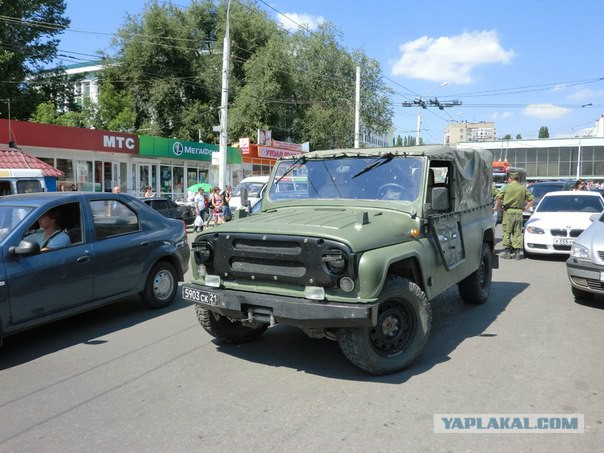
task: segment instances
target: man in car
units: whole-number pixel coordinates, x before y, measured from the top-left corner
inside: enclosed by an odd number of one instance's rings
[[[513,258],[519,261],[522,244],[523,211],[528,210],[534,202],[534,197],[528,189],[519,183],[519,175],[513,172],[508,178],[508,184],[500,190],[496,197],[494,210],[497,211],[502,204],[504,210],[502,222],[503,236],[503,246],[505,250],[503,256],[504,259],[508,259]]]
[[[40,245],[40,250],[43,251],[64,247],[70,244],[71,242],[69,235],[65,233],[59,219],[59,209],[53,208],[48,211],[38,219],[38,223],[42,231],[39,231],[28,236],[25,239],[36,242]]]

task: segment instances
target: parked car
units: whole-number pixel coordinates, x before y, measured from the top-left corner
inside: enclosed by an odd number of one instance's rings
[[[247,199],[250,208],[261,198],[261,191],[268,181],[269,177],[268,175],[266,176],[251,176],[244,178],[233,190],[232,197],[229,204],[232,211],[243,208],[241,197],[244,190],[246,191]]]
[[[0,200],[0,275],[0,344],[3,337],[35,326],[86,311],[130,296],[141,295],[144,303],[153,308],[165,307],[173,302],[178,288],[178,281],[182,281],[188,269],[190,254],[185,227],[182,221],[166,218],[135,198],[126,194],[73,192],[48,192],[5,196]],[[48,216],[56,216],[55,223],[69,236],[68,245],[44,251],[33,233],[47,233]]]
[[[546,193],[557,191],[566,191],[571,190],[575,181],[573,180],[556,180],[552,181],[548,181],[536,182],[529,185],[528,189],[535,198],[531,208],[523,212],[523,216],[524,224],[530,218],[541,199]]]
[[[604,209],[604,200],[597,192],[581,191],[556,191],[547,193],[542,198],[531,217],[525,225],[524,238],[524,250],[525,256],[540,254],[569,254],[572,246],[576,239],[590,224],[590,217],[596,213],[601,213]]]
[[[604,214],[595,214],[591,216],[592,224],[576,239],[571,248],[570,256],[566,262],[567,273],[570,282],[573,295],[578,299],[589,299],[595,294],[604,294]]]
[[[187,226],[193,224],[195,217],[195,211],[193,207],[186,205],[180,205],[169,198],[156,196],[157,197],[152,197],[140,198],[141,201],[168,218],[179,219],[185,222]]]

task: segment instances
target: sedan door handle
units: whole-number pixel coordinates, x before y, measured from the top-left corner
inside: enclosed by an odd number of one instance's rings
[[[142,246],[148,246],[150,243],[150,241],[143,241],[139,244]]]
[[[90,261],[91,257],[87,255],[83,255],[85,256],[78,257],[76,261],[79,263],[85,263]]]

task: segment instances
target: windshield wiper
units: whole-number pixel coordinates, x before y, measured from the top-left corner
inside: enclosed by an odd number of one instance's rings
[[[274,185],[278,185],[281,180],[291,172],[294,167],[295,166],[300,163],[304,163],[306,161],[306,157],[307,156],[303,155],[293,161],[291,165],[288,168],[273,184]]]
[[[391,161],[395,156],[390,152],[383,155],[378,158],[373,162],[369,164],[350,178],[353,179],[380,166]]]

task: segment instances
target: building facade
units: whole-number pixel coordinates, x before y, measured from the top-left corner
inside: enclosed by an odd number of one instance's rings
[[[604,137],[575,137],[573,138],[521,140],[503,140],[480,142],[469,142],[457,143],[457,148],[463,148],[486,149],[492,152],[494,160],[508,161],[511,166],[525,168],[528,181],[570,178],[583,179],[600,182],[604,181]]]
[[[475,123],[464,121],[449,124],[445,132],[444,139],[444,144],[452,146],[464,142],[491,141],[496,139],[496,133],[495,124],[492,122],[479,122]]]
[[[155,193],[180,201],[187,200],[186,188],[198,182],[208,182],[214,185],[218,180],[218,166],[213,164],[219,149],[218,145],[184,141],[123,133],[18,121],[0,120],[0,144],[16,143],[18,147],[63,172],[64,176],[59,178],[57,189],[108,192],[116,186],[124,193],[142,197],[145,187],[151,186]],[[232,174],[243,165],[239,148],[227,147],[227,180],[231,181]]]
[[[66,66],[65,71],[67,75],[81,75],[83,78],[74,84],[74,89],[76,101],[82,103],[84,99],[88,98],[91,102],[96,103],[98,102],[99,89],[99,80],[98,75],[104,69],[100,61],[94,61],[92,62],[88,62]]]

